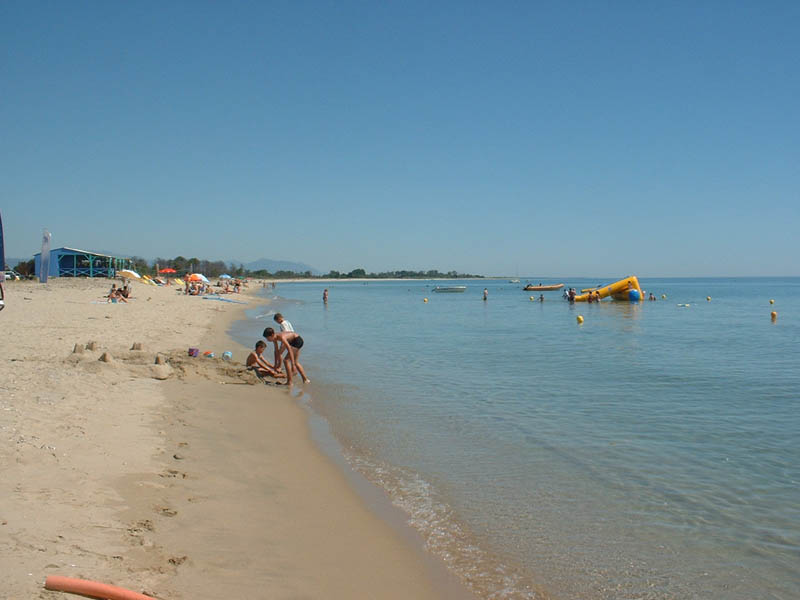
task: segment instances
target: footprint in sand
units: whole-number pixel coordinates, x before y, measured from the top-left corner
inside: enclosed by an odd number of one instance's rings
[[[166,478],[181,478],[185,479],[187,476],[187,474],[176,470],[170,469],[166,469],[165,471],[159,474],[159,477]]]
[[[146,531],[152,532],[155,528],[151,520],[145,519],[146,520],[141,520],[133,524],[127,531],[132,535],[136,535]]]
[[[172,557],[168,559],[168,562],[176,566],[183,564],[187,559],[189,557],[185,556],[181,556],[179,557]]]
[[[171,517],[175,516],[179,513],[176,510],[165,507],[156,507],[156,512],[164,516]]]

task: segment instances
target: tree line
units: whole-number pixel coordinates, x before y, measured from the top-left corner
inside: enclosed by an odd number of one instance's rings
[[[289,278],[312,279],[352,279],[356,278],[377,279],[422,279],[445,278],[481,278],[481,275],[462,273],[453,270],[446,272],[436,270],[418,271],[406,270],[388,271],[376,273],[367,271],[363,268],[357,268],[347,272],[332,270],[326,274],[316,275],[308,270],[301,272],[285,270],[279,270],[272,272],[264,269],[254,270],[246,269],[243,264],[227,263],[220,261],[213,261],[179,256],[172,259],[158,258],[152,261],[139,257],[132,257],[134,264],[134,269],[142,274],[155,275],[158,269],[172,268],[179,274],[194,272],[202,273],[208,277],[213,278],[225,273],[240,278],[285,279]]]
[[[483,278],[483,276],[454,271],[442,272],[436,269],[424,271],[402,270],[388,271],[376,273],[367,271],[363,268],[357,268],[347,272],[332,270],[323,275],[315,275],[310,271],[299,272],[283,270],[272,272],[263,269],[257,270],[248,270],[241,264],[231,263],[227,264],[223,261],[213,261],[191,257],[178,256],[170,259],[161,257],[150,260],[137,256],[132,256],[133,269],[142,275],[157,276],[159,271],[166,268],[174,269],[177,276],[198,271],[211,279],[226,273],[235,278],[286,279],[290,278],[309,279],[405,279]],[[23,275],[34,275],[34,261],[32,260],[17,264],[16,270]]]

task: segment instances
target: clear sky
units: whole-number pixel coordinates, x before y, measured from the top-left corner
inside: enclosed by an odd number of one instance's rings
[[[53,232],[53,244],[139,255],[250,261],[261,257],[301,261],[323,270],[452,269],[471,273],[543,276],[800,275],[800,2],[601,2],[415,2],[198,2],[4,2],[0,3],[0,206],[5,226],[7,256],[29,256],[38,250],[42,227]]]

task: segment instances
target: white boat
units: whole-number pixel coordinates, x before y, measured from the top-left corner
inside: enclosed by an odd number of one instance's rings
[[[461,293],[466,292],[467,286],[435,286],[431,291],[438,293]]]
[[[511,279],[510,278],[509,283],[520,283],[520,280],[518,279]]]

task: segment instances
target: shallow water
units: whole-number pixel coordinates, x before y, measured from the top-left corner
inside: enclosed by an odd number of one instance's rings
[[[660,298],[658,302],[568,305],[557,292],[545,293],[546,302],[531,302],[519,284],[497,281],[464,281],[464,294],[432,294],[433,281],[279,284],[269,313],[236,325],[235,336],[250,343],[280,310],[307,340],[301,357],[313,381],[313,405],[329,422],[353,466],[383,487],[437,554],[485,598],[800,598],[800,353],[800,278],[642,280],[643,287]],[[565,280],[566,285],[581,288],[608,280]],[[324,286],[331,290],[327,307],[320,302]],[[483,287],[489,288],[489,302],[481,301]],[[776,323],[769,320],[772,309],[780,312]]]

